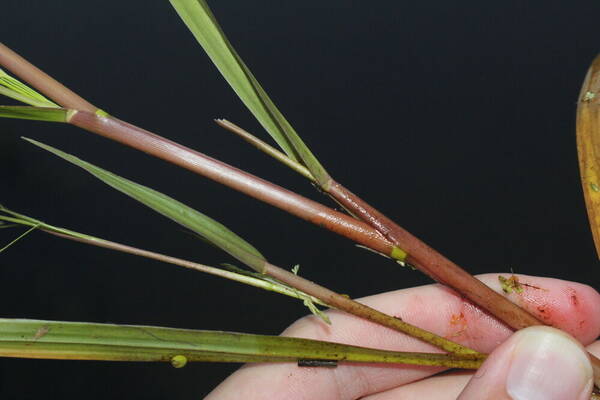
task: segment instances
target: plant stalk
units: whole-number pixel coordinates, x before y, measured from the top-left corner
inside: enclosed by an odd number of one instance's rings
[[[280,162],[316,184],[317,180],[305,166],[291,159],[285,154],[236,125],[229,121],[224,119],[215,119],[215,123],[224,128],[234,133],[247,142]]]
[[[270,276],[302,292],[319,300],[328,306],[371,321],[378,324],[409,335],[422,340],[452,354],[486,356],[483,354],[403,321],[399,318],[393,317],[362,304],[279,267],[266,262],[265,273]],[[46,232],[62,238],[109,249],[145,257],[193,269],[228,278],[228,272],[211,267],[118,243],[102,239],[92,239],[85,236],[74,236],[46,229],[41,229]]]
[[[337,182],[331,181],[327,193],[354,215],[366,222],[378,231],[392,243],[401,248],[407,253],[406,261],[436,281],[452,288],[514,329],[520,329],[535,325],[543,325],[543,323],[525,310],[491,289],[454,263],[401,227]]]
[[[332,179],[320,188],[354,217],[365,222],[379,232],[394,245],[407,253],[405,261],[438,282],[454,289],[465,297],[478,305],[514,329],[519,329],[534,325],[543,325],[542,322],[526,311],[491,289],[454,263],[401,227],[336,181]],[[226,120],[216,120],[217,124],[232,132],[277,160],[289,164],[289,160],[285,160],[286,156],[279,152],[238,126]]]
[[[223,362],[296,362],[300,365],[304,362],[317,366],[336,367],[338,362],[384,363],[407,364],[476,369],[485,361],[485,356],[388,351],[301,338],[249,334],[232,332],[178,329],[147,326],[13,319],[0,319],[0,357],[121,361],[170,362],[177,368],[185,366],[188,361]]]
[[[379,233],[367,224],[253,175],[148,131],[113,117],[85,111],[72,113],[68,123],[98,134],[177,165],[281,209],[289,213],[339,234],[361,244],[385,254],[392,254],[394,246]]]
[[[461,355],[470,354],[480,355],[483,354],[405,322],[399,318],[391,316],[376,310],[330,290],[315,283],[274,265],[267,263],[265,271],[268,275],[319,299],[335,308],[406,334],[422,340],[448,352]]]

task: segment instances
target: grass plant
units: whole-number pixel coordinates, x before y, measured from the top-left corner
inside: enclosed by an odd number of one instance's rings
[[[46,73],[5,45],[0,44],[0,93],[22,104],[0,106],[0,117],[68,124],[110,139],[201,175],[344,237],[401,265],[418,269],[431,278],[453,289],[459,294],[514,329],[543,324],[540,319],[489,288],[460,267],[413,235],[334,179],[273,102],[231,43],[204,0],[170,0],[171,4],[233,90],[277,145],[278,149],[227,119],[216,119],[217,124],[233,132],[307,179],[325,195],[323,202],[333,199],[341,210],[306,197],[114,116],[107,106],[96,106]],[[344,361],[389,362],[477,369],[486,355],[410,324],[399,318],[382,313],[302,277],[297,271],[279,267],[270,261],[266,250],[261,251],[221,223],[167,195],[113,173],[40,141],[25,139],[30,143],[50,152],[88,172],[108,185],[177,223],[227,253],[250,270],[233,267],[216,268],[102,239],[45,223],[5,207],[0,209],[3,226],[23,225],[27,230],[6,246],[4,251],[36,229],[61,237],[191,268],[300,299],[314,314],[329,322],[316,304],[341,310],[425,341],[445,351],[445,355],[389,352],[373,349],[361,349],[321,342],[310,342],[278,337],[203,331],[183,331],[157,327],[72,323],[52,321],[3,319],[0,323],[0,355],[13,357],[148,361],[167,361],[178,367],[186,365],[188,361],[212,361],[233,362],[259,361],[332,362]],[[180,334],[190,338],[195,346],[177,348]],[[593,357],[598,384],[600,380],[600,361]],[[250,343],[249,347],[235,347],[240,343]],[[264,350],[273,348],[282,349],[273,353]],[[588,103],[589,96],[579,101]],[[105,341],[94,341],[99,336]]]

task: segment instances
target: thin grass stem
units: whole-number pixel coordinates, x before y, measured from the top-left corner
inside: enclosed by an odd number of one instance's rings
[[[38,227],[36,226],[31,226],[29,229],[10,242],[6,245],[4,247],[0,248],[0,253],[1,253],[7,249],[26,236]]]
[[[43,228],[42,230],[53,235],[67,239],[140,256],[188,268],[248,284],[304,300],[308,297],[313,302],[343,311],[422,340],[450,353],[462,355],[476,355],[483,356],[483,354],[396,318],[371,308],[277,266],[267,263],[265,273],[279,281],[290,286],[290,289],[284,288],[274,288],[272,284],[263,280],[249,277],[240,277],[239,274],[173,257],[98,238],[92,238],[87,235],[76,236],[60,232],[56,230]]]
[[[225,119],[216,119],[215,122],[220,126],[232,132],[264,153],[272,157],[278,161],[292,169],[312,182],[316,184],[316,180],[309,170],[303,165],[291,159],[285,154],[233,123]]]
[[[450,353],[457,354],[473,354],[480,355],[483,354],[425,330],[417,327],[399,319],[376,310],[326,288],[274,265],[267,263],[265,271],[267,274],[285,283],[317,298],[330,305],[338,309],[381,325],[409,335],[422,340]]]

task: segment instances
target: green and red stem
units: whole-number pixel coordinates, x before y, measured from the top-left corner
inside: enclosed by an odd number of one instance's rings
[[[263,270],[266,274],[304,293],[314,297],[331,307],[354,315],[422,340],[452,354],[483,356],[483,354],[445,338],[405,322],[400,319],[381,312],[360,303],[277,266],[266,262]],[[41,229],[46,232],[59,237],[104,248],[145,257],[173,264],[206,272],[214,273],[215,268],[210,267],[173,257],[102,239],[92,239],[65,234],[45,229]]]
[[[315,297],[333,307],[351,314],[422,340],[450,353],[465,355],[481,355],[481,353],[456,343],[447,339],[403,321],[400,319],[381,312],[355,301],[350,298],[330,290],[315,283],[274,265],[267,263],[265,273],[303,292]]]
[[[85,111],[80,111],[72,114],[68,120],[68,123],[98,134],[172,163],[281,209],[289,213],[351,239],[356,242],[385,254],[390,254],[394,247],[378,232],[366,224],[309,199],[234,167],[148,131],[115,118]]]
[[[367,223],[392,243],[397,254],[385,253],[395,258],[399,258],[407,262],[435,280],[458,291],[466,298],[479,305],[516,330],[529,326],[543,324],[538,319],[483,284],[457,265],[430,247],[401,227],[346,188],[331,178],[319,185],[322,190],[354,217]],[[216,120],[217,124],[230,131],[279,161],[288,164],[293,163],[286,156],[243,129],[227,120]],[[294,162],[291,167],[296,170],[298,166]],[[309,173],[309,179],[315,181]]]
[[[484,309],[514,329],[520,329],[534,325],[543,325],[542,322],[526,311],[491,289],[454,263],[398,225],[337,182],[333,181],[329,184],[328,192],[335,200],[354,215],[367,223],[378,231],[394,245],[402,249],[407,253],[406,261],[436,281],[452,288],[471,301]]]
[[[80,111],[71,115],[68,122],[74,125],[137,149],[202,175],[315,224],[323,227],[379,252],[398,258],[405,255],[399,249],[409,254],[406,261],[418,267],[432,278],[457,290],[464,296],[482,307],[515,329],[542,323],[513,303],[490,289],[472,276],[400,227],[339,184],[335,182],[328,187],[329,193],[341,204],[355,215],[364,220],[366,224],[314,201],[303,197],[281,187],[136,126],[103,114]]]

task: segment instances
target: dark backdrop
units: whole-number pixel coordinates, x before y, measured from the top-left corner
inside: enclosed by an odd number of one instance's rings
[[[560,277],[599,286],[598,268],[579,182],[574,127],[575,101],[586,69],[600,47],[597,23],[600,7],[598,1],[409,2],[305,1],[301,2],[220,0],[211,3],[231,41],[281,109],[334,176],[397,221],[473,273],[505,271]],[[158,189],[214,217],[246,238],[278,265],[301,264],[300,274],[354,297],[430,282],[425,277],[354,247],[350,242],[224,187],[136,151],[69,126],[0,120],[0,202],[52,224],[214,265],[230,258],[188,235],[177,226],[100,183],[82,171],[18,139],[21,135],[38,139],[136,181]],[[1,40],[79,93],[113,114],[318,200],[328,202],[307,183],[213,124],[212,118],[225,117],[258,134],[262,132],[165,1],[80,1],[2,0]],[[218,329],[275,334],[307,311],[298,302],[191,271],[34,233],[0,255],[0,315],[10,317],[144,324],[203,329]],[[55,399],[96,398],[185,399],[202,397],[238,365],[196,364],[177,371],[166,364],[104,363],[2,359],[0,363],[0,396],[4,399]],[[0,245],[19,234],[15,230],[0,231]]]

